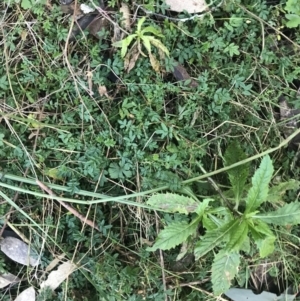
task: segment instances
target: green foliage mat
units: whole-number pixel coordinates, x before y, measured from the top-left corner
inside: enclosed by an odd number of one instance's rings
[[[192,213],[202,217],[207,229],[213,226],[194,201],[216,199],[216,203],[208,201],[202,205],[221,208],[222,212],[215,215],[214,222],[222,226],[222,218],[230,222],[228,210],[239,206],[239,200],[244,198],[242,187],[249,188],[245,213],[250,214],[264,202],[261,213],[269,212],[263,219],[265,224],[273,223],[275,208],[284,217],[271,232],[275,254],[266,258],[270,261],[278,261],[283,278],[297,282],[300,278],[294,271],[300,266],[293,247],[298,244],[299,228],[289,228],[286,214],[291,212],[297,197],[292,180],[300,177],[294,149],[281,147],[271,154],[274,169],[252,177],[260,163],[254,162],[245,169],[232,169],[228,176],[223,173],[213,174],[213,180],[231,203],[227,204],[215,196],[219,194],[207,179],[197,180],[205,171],[213,172],[237,162],[235,158],[225,153],[227,146],[237,142],[236,156],[243,160],[278,146],[282,140],[278,103],[279,95],[285,95],[294,108],[299,108],[298,96],[300,31],[286,26],[288,16],[285,2],[269,4],[262,1],[227,1],[195,18],[183,13],[171,15],[159,1],[147,1],[145,10],[151,7],[158,14],[172,17],[164,19],[138,9],[129,44],[135,37],[137,22],[152,37],[142,38],[141,52],[129,74],[124,69],[124,56],[130,45],[115,44],[113,23],[101,29],[96,39],[85,31],[79,34],[75,42],[69,43],[71,21],[54,1],[4,1],[0,6],[1,16],[0,115],[0,133],[1,187],[3,202],[0,207],[1,226],[8,221],[29,239],[42,255],[41,275],[52,259],[63,252],[81,266],[60,290],[42,298],[51,300],[166,300],[168,294],[175,300],[206,300],[212,294],[211,267],[230,272],[240,266],[236,279],[241,287],[249,280],[247,267],[261,262],[259,251],[252,245],[248,255],[220,252],[214,257],[210,251],[199,260],[189,262],[183,273],[173,270],[176,257],[181,251],[170,242],[165,251],[151,252],[147,249],[155,240],[161,228],[168,225],[176,240],[189,244],[188,250],[196,245],[190,233],[206,237],[204,229],[198,227],[199,221]],[[39,179],[68,202],[82,215],[95,222],[99,231],[85,225],[42,191],[33,179]],[[155,213],[147,203],[147,196],[162,188],[169,191],[168,206]],[[31,277],[31,271],[24,270],[0,254],[0,272],[20,273],[29,281],[38,286]],[[108,1],[114,11],[109,17],[121,25],[120,1]],[[182,65],[189,78],[178,82],[172,73],[178,64]],[[183,199],[173,198],[176,193],[189,197],[188,207],[182,207]],[[125,1],[133,15],[137,8],[132,1]],[[119,80],[112,83],[108,78],[112,70]],[[238,250],[245,249],[245,241],[238,241]],[[256,189],[264,180],[266,185],[261,191]],[[131,202],[125,195],[137,193]],[[13,288],[11,292],[16,297],[20,288]],[[2,300],[9,300],[9,294],[3,293]],[[176,230],[180,227],[183,231],[176,237]],[[183,22],[173,19],[185,18],[190,20]],[[123,51],[112,45],[123,46]],[[265,188],[270,184],[269,195]]]

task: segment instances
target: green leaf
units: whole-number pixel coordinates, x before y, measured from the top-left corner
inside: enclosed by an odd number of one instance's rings
[[[109,169],[109,174],[111,178],[116,179],[122,179],[127,178],[132,176],[132,172],[130,169],[130,164],[125,162],[124,160],[120,160],[122,161],[118,163],[120,164],[114,162],[110,164]]]
[[[266,201],[268,194],[268,188],[273,172],[273,165],[271,159],[267,154],[262,160],[259,167],[252,178],[252,186],[250,189],[246,198],[246,209],[245,213],[254,212],[262,203]]]
[[[270,188],[269,191],[267,199],[268,202],[273,202],[275,203],[282,200],[282,196],[285,195],[286,191],[289,190],[295,190],[299,189],[300,185],[300,182],[296,180],[292,179],[286,182],[282,182],[277,185]]]
[[[2,75],[4,76],[0,77],[0,89],[4,91],[8,90],[9,86],[9,81],[8,83],[7,77],[6,75]]]
[[[271,224],[279,225],[283,226],[288,225],[295,225],[300,224],[300,218],[299,220],[300,212],[300,203],[298,202],[291,202],[293,203],[286,204],[282,207],[275,211],[266,213],[267,214],[259,214],[255,216],[266,223]]]
[[[206,209],[208,208],[209,202],[213,201],[213,199],[205,199],[199,204],[198,202],[198,206],[194,212],[196,212],[199,217],[202,217],[204,214]]]
[[[256,241],[264,238],[266,236],[264,235],[258,231],[256,229],[254,225],[248,224],[249,230],[249,231],[251,234],[254,241]]]
[[[146,19],[146,17],[141,17],[143,18],[139,19],[137,26],[137,32],[140,33],[141,32],[141,28]]]
[[[0,146],[3,146],[4,145],[3,138],[6,136],[4,134],[0,134]]]
[[[230,288],[232,279],[234,278],[237,273],[240,262],[240,255],[237,253],[230,253],[221,251],[215,256],[214,261],[212,265],[212,283],[213,291],[216,296],[221,294],[225,292]]]
[[[229,55],[232,57],[235,53],[235,55],[239,55],[240,53],[238,49],[239,49],[239,46],[235,45],[234,43],[230,43],[224,50],[224,53],[229,52]]]
[[[230,234],[231,230],[235,228],[239,221],[233,220],[223,226],[211,231],[209,231],[203,236],[201,240],[197,242],[195,246],[194,253],[196,260],[208,253],[210,251],[224,241],[225,241],[229,234]]]
[[[121,41],[117,41],[111,44],[114,46],[115,47],[121,48],[124,42],[124,40],[119,40]]]
[[[158,48],[168,56],[169,56],[169,51],[165,45],[159,40],[151,36],[143,36],[146,37],[149,39],[150,43],[154,45],[154,46]]]
[[[30,0],[22,0],[21,5],[22,8],[26,10],[27,9],[33,8],[31,7],[33,6]]]
[[[250,241],[250,239],[248,235],[239,249],[247,254],[249,254],[251,250]]]
[[[247,179],[249,175],[249,167],[250,163],[247,163],[231,169],[227,171],[232,188],[233,191],[235,196],[236,202],[238,203],[240,199]],[[247,158],[247,157],[238,143],[234,142],[229,145],[226,150],[224,157],[225,162],[225,166],[229,166],[233,164],[243,160]]]
[[[262,221],[253,219],[254,223],[255,222],[253,225],[251,222],[249,222],[249,229],[254,240],[259,250],[260,254],[261,257],[265,257],[270,254],[274,251],[274,245],[275,237],[273,233],[267,224]]]
[[[195,212],[200,204],[199,202],[189,197],[173,193],[159,193],[161,194],[157,194],[153,195],[148,199],[147,204],[157,208],[162,208],[160,209],[166,210],[173,213],[176,212],[187,214],[191,212]]]
[[[265,238],[260,240],[256,240],[255,242],[259,250],[260,257],[263,258],[264,258],[272,253],[273,253],[275,247],[274,244],[276,237],[274,236],[269,236]]]
[[[233,220],[233,216],[231,211],[226,208],[222,207],[220,207],[218,208],[208,209],[206,213],[209,218],[213,224],[209,223],[210,225],[214,225],[213,228],[220,227],[224,226],[224,225]],[[205,229],[209,230],[211,229],[207,228]]]
[[[142,39],[143,44],[148,52],[150,55],[151,53],[151,46],[150,41],[147,37],[143,36]]]
[[[287,14],[285,15],[288,20],[286,23],[286,26],[289,28],[294,28],[299,26],[300,24],[300,16],[296,14]]]
[[[159,37],[164,37],[164,35],[160,32],[162,31],[158,30],[152,26],[148,26],[144,28],[141,32],[142,36],[145,33],[151,33]]]
[[[204,214],[202,219],[202,223],[206,230],[211,231],[217,228],[217,225],[209,218],[207,214]]]
[[[300,15],[300,5],[298,0],[288,0],[286,3],[285,10],[289,12],[295,13],[299,15]]]
[[[235,251],[239,251],[247,237],[248,231],[248,224],[246,220],[242,220],[241,222],[235,224],[235,228],[232,228],[229,234],[229,241],[226,246],[225,249],[230,252]]]
[[[254,220],[254,226],[257,232],[258,232],[264,235],[265,236],[273,236],[273,233],[269,226],[264,222],[260,220]]]
[[[149,251],[154,251],[158,249],[164,250],[168,250],[175,247],[176,246],[187,240],[188,237],[196,232],[200,220],[197,216],[197,218],[192,221],[192,222],[188,224],[187,222],[178,222],[178,221],[171,224],[170,224],[162,230],[159,234],[155,243],[152,247],[146,249]]]
[[[123,48],[121,50],[121,56],[122,58],[125,57],[125,56],[127,52],[128,47],[131,43],[133,39],[137,37],[137,34],[133,34],[126,37],[126,38],[120,41],[114,42],[112,45],[115,47],[119,47]]]

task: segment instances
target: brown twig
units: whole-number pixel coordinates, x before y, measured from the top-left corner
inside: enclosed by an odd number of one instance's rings
[[[87,224],[93,228],[99,231],[101,231],[100,230],[96,224],[92,221],[88,219],[84,216],[82,215],[71,206],[66,203],[62,201],[58,200],[59,203],[75,216],[79,218],[83,223]],[[40,188],[46,192],[51,196],[56,196],[56,194],[48,187],[45,184],[38,180],[36,180],[36,182]]]
[[[233,212],[237,211],[233,208],[232,204],[228,201],[222,192],[218,185],[211,177],[207,177],[209,183],[210,183],[220,196],[226,206]],[[204,174],[207,173],[203,167],[199,164],[197,164],[198,166]]]

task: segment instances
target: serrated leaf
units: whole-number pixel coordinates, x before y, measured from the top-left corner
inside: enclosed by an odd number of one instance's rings
[[[247,254],[249,254],[251,250],[250,241],[249,236],[247,236],[240,248],[240,250],[246,253]],[[248,228],[248,233],[249,231],[249,226]]]
[[[270,188],[269,191],[267,199],[267,201],[271,202],[275,202],[274,203],[282,200],[282,196],[286,193],[287,190],[295,190],[299,189],[300,185],[300,182],[296,180],[292,179],[286,182],[282,182],[277,185]]]
[[[294,28],[300,25],[300,16],[296,14],[287,14],[285,15],[288,20],[286,23],[286,26],[289,28]]]
[[[282,207],[275,211],[257,215],[255,216],[266,223],[271,224],[279,225],[283,226],[288,225],[295,225],[300,224],[300,218],[299,220],[300,212],[300,203],[298,202],[291,202],[293,203],[286,204]]]
[[[242,220],[242,221],[236,224],[235,223],[235,228],[232,228],[229,235],[229,241],[226,246],[225,249],[230,252],[235,251],[239,251],[241,248],[244,242],[247,237],[248,231],[248,224],[246,220]]]
[[[184,221],[178,222],[174,222],[163,229],[159,234],[155,243],[152,247],[146,249],[149,251],[155,251],[158,249],[164,250],[168,250],[175,247],[176,246],[187,240],[188,237],[196,232],[198,226],[199,220],[199,218],[194,219],[191,223],[188,223]]]
[[[257,231],[265,236],[273,236],[273,233],[269,226],[264,222],[262,220],[258,219],[256,219],[255,221],[254,219],[255,227],[256,231]]]
[[[234,219],[231,211],[226,208],[222,207],[218,207],[220,208],[216,208],[207,210],[207,215],[215,225],[213,228],[220,227],[224,226],[226,224]]]
[[[237,202],[240,200],[246,181],[249,175],[249,169],[250,163],[247,163],[228,170],[227,173],[229,177],[230,182]],[[235,142],[233,142],[228,146],[224,155],[225,165],[225,166],[229,166],[233,164],[243,160],[247,158],[246,154],[243,151],[239,144]]]
[[[261,257],[265,257],[270,254],[274,251],[274,247],[275,237],[273,233],[267,224],[260,220],[254,220],[256,224],[252,225],[249,222],[249,229],[254,240],[259,250],[260,254]]]
[[[209,218],[207,214],[204,214],[202,219],[202,223],[206,230],[211,231],[217,228],[217,225]]]
[[[212,283],[213,291],[216,296],[221,294],[225,292],[230,288],[231,282],[237,273],[240,262],[240,255],[237,253],[219,252],[215,257],[212,266]]]
[[[198,207],[200,203],[189,197],[173,193],[159,193],[161,194],[157,194],[153,195],[148,199],[147,204],[151,206],[165,210],[172,213],[177,212],[185,214],[187,214],[191,212],[195,212],[195,211]]]
[[[169,51],[165,45],[159,40],[151,36],[143,36],[148,38],[151,44],[152,44],[163,52],[168,56],[169,56]]]
[[[268,194],[268,187],[272,177],[273,171],[273,165],[271,159],[267,154],[262,160],[259,167],[252,178],[252,186],[250,189],[246,198],[246,209],[245,213],[254,212],[262,203],[266,201]]]
[[[263,258],[264,258],[272,253],[273,253],[275,247],[274,244],[276,237],[274,236],[269,236],[265,238],[260,240],[256,240],[255,242],[259,250],[260,257]]]
[[[226,238],[230,233],[230,232],[236,225],[239,221],[235,221],[233,220],[223,226],[216,229],[208,232],[203,236],[201,240],[197,242],[195,246],[194,253],[196,260],[203,256],[213,249],[226,239]]]
[[[254,225],[248,224],[249,230],[249,231],[251,234],[254,241],[256,241],[260,239],[262,239],[266,236],[256,230],[255,226]]]
[[[202,202],[198,203],[198,206],[194,212],[196,212],[198,216],[201,216],[201,218],[204,214],[206,209],[208,208],[209,202],[213,201],[213,199],[204,199]]]

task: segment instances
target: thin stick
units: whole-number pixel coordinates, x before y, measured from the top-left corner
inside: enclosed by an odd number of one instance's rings
[[[245,7],[243,5],[237,4],[238,8],[239,7],[254,18],[260,22],[265,24],[267,26],[273,29],[275,32],[283,37],[291,43],[296,47],[299,49],[300,47],[300,45],[299,45],[293,41],[279,30],[270,24],[254,14]]]
[[[58,200],[59,203],[74,215],[79,218],[82,222],[87,224],[93,228],[99,231],[101,231],[100,230],[96,224],[92,221],[88,219],[84,216],[82,215],[78,212],[72,207],[66,203],[60,200]],[[56,194],[42,182],[38,180],[36,180],[36,182],[40,188],[46,192],[51,196],[57,197],[56,196]]]
[[[168,297],[166,293],[167,289],[166,280],[165,272],[164,261],[163,252],[160,248],[159,252],[160,256],[160,263],[162,275],[162,281],[165,294],[165,301],[168,301]],[[155,217],[156,223],[156,225],[157,233],[159,228],[158,216],[156,212],[155,211],[156,219]]]

